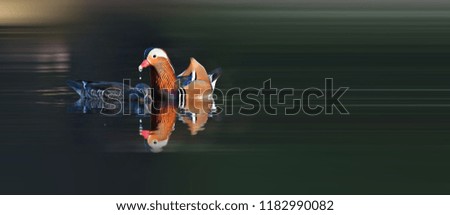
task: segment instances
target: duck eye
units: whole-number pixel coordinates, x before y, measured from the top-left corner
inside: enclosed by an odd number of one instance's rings
[[[156,55],[151,56],[154,58],[156,58]]]
[[[154,139],[153,144],[157,144],[157,141],[155,140]]]

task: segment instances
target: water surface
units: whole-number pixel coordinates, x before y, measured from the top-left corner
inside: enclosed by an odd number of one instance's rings
[[[177,7],[159,3],[153,8],[140,7],[133,13],[134,8],[112,8],[90,12],[73,23],[25,26],[4,25],[0,28],[1,132],[1,165],[2,173],[0,189],[1,193],[54,194],[448,194],[450,190],[448,170],[450,166],[449,148],[450,68],[450,18],[446,9],[358,9],[245,6],[186,5]],[[74,113],[68,109],[79,98],[64,83],[70,79],[114,81],[130,78],[134,85],[138,80],[137,67],[142,60],[142,51],[149,46],[166,48],[177,72],[181,72],[188,65],[189,57],[194,57],[208,69],[223,67],[224,74],[216,86],[224,90],[234,87],[261,87],[264,80],[271,79],[273,87],[289,87],[301,90],[310,87],[324,88],[324,78],[334,78],[335,85],[351,88],[342,99],[350,114],[309,116],[301,113],[294,116],[260,114],[249,116],[220,114],[208,120],[204,130],[193,137],[186,125],[178,120],[169,143],[162,153],[151,153],[139,133],[139,115],[106,116],[96,113]],[[148,118],[143,118],[144,127],[149,125]]]

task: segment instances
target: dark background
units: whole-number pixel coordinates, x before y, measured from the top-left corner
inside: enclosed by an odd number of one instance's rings
[[[450,87],[450,3],[442,1],[342,1],[251,1],[236,3],[229,1],[196,1],[189,3],[182,1],[100,1],[78,2],[45,0],[36,2],[22,1],[0,3],[3,11],[0,16],[0,194],[450,194],[450,134]],[[114,81],[130,78],[135,84],[138,80],[137,67],[142,60],[142,53],[148,46],[165,48],[178,74],[187,66],[190,57],[194,57],[208,69],[222,67],[224,72],[217,85],[224,90],[234,87],[261,87],[263,82],[271,77],[273,87],[304,89],[310,87],[324,88],[324,78],[334,78],[335,86],[351,87],[342,100],[351,115],[292,116],[259,114],[254,116],[222,115],[209,119],[206,130],[192,137],[183,123],[178,122],[167,147],[159,154],[151,153],[138,133],[138,116],[107,117],[96,113],[87,114],[75,113],[68,110],[77,97],[64,83],[70,79]]]

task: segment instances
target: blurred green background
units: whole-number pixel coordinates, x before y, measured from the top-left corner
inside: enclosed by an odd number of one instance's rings
[[[1,149],[0,153],[1,163],[0,192],[4,194],[450,194],[450,144],[450,101],[448,84],[450,77],[450,3],[442,1],[307,1],[195,1],[187,3],[183,1],[44,1],[1,1],[0,17]],[[78,99],[66,86],[65,81],[71,79],[119,81],[126,77],[138,82],[137,67],[142,60],[142,53],[146,47],[160,47],[166,50],[178,74],[187,66],[190,57],[194,57],[208,69],[222,67],[224,73],[216,86],[224,90],[234,87],[262,87],[263,80],[272,79],[272,87],[304,89],[310,87],[324,88],[324,78],[334,78],[335,87],[350,87],[342,100],[351,115],[323,115],[312,117],[302,113],[295,116],[270,116],[262,112],[256,116],[220,115],[210,119],[205,130],[192,137],[183,123],[178,122],[165,151],[159,154],[149,153],[137,131],[137,116],[106,117],[98,114],[69,114],[66,108]]]

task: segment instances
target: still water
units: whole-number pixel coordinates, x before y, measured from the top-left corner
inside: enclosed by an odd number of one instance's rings
[[[1,137],[1,193],[54,194],[412,194],[449,194],[450,141],[450,72],[450,17],[448,11],[386,10],[327,10],[292,8],[212,7],[194,7],[180,8],[159,6],[171,12],[163,14],[156,9],[140,9],[133,15],[124,11],[95,11],[73,23],[25,26],[4,26],[0,27]],[[209,70],[220,66],[224,72],[217,84],[217,88],[250,87],[261,88],[264,81],[271,79],[273,87],[303,89],[310,87],[324,88],[324,78],[334,78],[335,87],[350,87],[341,100],[351,114],[310,116],[300,113],[291,117],[283,114],[269,115],[264,112],[251,116],[216,114],[208,117],[200,130],[193,132],[190,124],[178,114],[168,144],[161,153],[154,153],[139,134],[140,119],[144,130],[151,126],[151,117],[134,114],[106,116],[94,111],[78,111],[73,108],[79,96],[66,85],[66,80],[122,81],[125,77],[135,84],[150,81],[147,74],[140,81],[137,67],[142,60],[142,51],[149,46],[165,48],[178,74],[186,68],[190,57],[194,57]],[[236,110],[243,105],[235,97],[226,99],[236,100]]]

